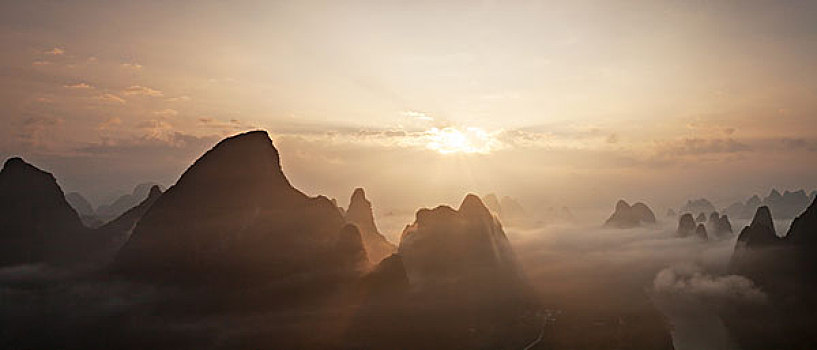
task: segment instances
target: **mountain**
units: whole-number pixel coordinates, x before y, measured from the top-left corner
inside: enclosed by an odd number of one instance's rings
[[[109,237],[111,244],[117,247],[121,247],[127,241],[136,225],[144,215],[159,198],[163,193],[158,185],[154,185],[150,190],[148,196],[140,203],[136,206],[130,209],[117,218],[98,228],[98,231],[106,232],[105,236]]]
[[[723,238],[730,237],[733,232],[732,227],[727,215],[721,215],[717,212],[712,212],[706,222],[706,227],[707,231],[711,234],[711,238]]]
[[[704,224],[698,224],[695,230],[695,236],[700,239],[707,240],[709,239],[708,233]]]
[[[123,214],[128,210],[136,206],[147,198],[152,187],[155,186],[160,186],[160,190],[162,189],[160,184],[149,182],[147,183],[137,184],[131,194],[126,194],[121,196],[111,203],[106,205],[102,205],[98,207],[95,213],[97,217],[106,222]]]
[[[676,234],[681,237],[686,237],[691,235],[695,232],[696,228],[695,221],[690,213],[686,213],[679,218],[679,222]]]
[[[707,218],[705,213],[701,212],[696,216],[695,221],[697,223],[702,223],[707,221]]]
[[[631,228],[639,226],[643,224],[652,224],[656,222],[655,216],[651,209],[641,202],[636,203],[631,207],[625,200],[619,200],[616,205],[614,213],[606,221],[604,225],[606,227],[623,228]]]
[[[280,165],[279,155],[265,131],[253,131],[224,139],[208,151],[183,173],[176,183],[157,199],[133,230],[131,237],[116,257],[113,270],[128,277],[156,282],[224,284],[255,284],[285,281],[332,281],[357,277],[367,260],[358,228],[347,224],[335,205],[326,197],[309,197],[290,185]]]
[[[369,272],[361,278],[361,286],[364,293],[370,297],[385,297],[392,298],[396,296],[409,291],[410,285],[402,259],[399,255],[393,254],[381,260],[381,261]]]
[[[83,196],[77,192],[71,192],[65,195],[66,201],[72,206],[79,215],[84,216],[93,216],[95,213],[93,208],[89,201]]]
[[[686,204],[681,207],[680,212],[683,213],[707,213],[712,212],[717,210],[712,203],[708,200],[703,198],[699,198],[701,199],[688,200]]]
[[[781,219],[790,219],[795,217],[805,210],[809,204],[814,201],[814,192],[807,194],[805,190],[790,191],[786,190],[782,195],[777,189],[772,189],[768,195],[762,199],[756,195],[747,200],[745,203],[735,202],[725,209],[724,212],[733,217],[743,219],[750,219],[758,207],[762,206],[766,206],[774,213],[776,218]]]
[[[377,263],[396,252],[396,246],[387,240],[378,230],[375,223],[371,202],[366,198],[365,191],[361,188],[356,188],[351,197],[349,206],[345,213],[345,218],[347,222],[354,224],[358,227],[370,262]]]
[[[501,216],[502,209],[501,208],[500,202],[496,194],[492,193],[489,193],[482,198],[482,200],[485,205],[490,211],[499,216]]]
[[[447,206],[439,206],[433,209],[422,209],[417,212],[415,222],[406,227],[402,234],[398,251],[404,263],[408,278],[412,285],[420,287],[445,285],[458,287],[467,286],[483,289],[508,288],[521,279],[515,256],[500,223],[477,196],[470,194],[465,197],[458,210]]]
[[[65,263],[77,259],[77,250],[84,246],[92,240],[91,232],[84,227],[77,213],[66,200],[62,191],[52,175],[39,169],[19,158],[9,158],[0,171],[0,266],[40,263]]]
[[[500,200],[495,193],[490,193],[481,198],[484,205],[504,223],[509,226],[529,227],[537,224],[536,220],[529,213],[517,200],[509,196],[503,196]]]
[[[741,347],[745,349],[802,349],[813,348],[817,341],[813,328],[817,318],[813,311],[817,301],[817,213],[817,201],[813,203],[793,221],[785,236],[780,237],[776,234],[769,206],[763,206],[758,209],[750,225],[741,231],[729,267],[729,272],[749,277],[769,299],[761,305],[734,305],[723,308],[722,317]],[[778,196],[773,193],[769,196],[779,201],[786,195]]]
[[[92,228],[97,228],[105,223],[97,217],[92,206],[83,195],[77,192],[71,192],[65,195],[65,197],[68,203],[77,211],[84,226]]]

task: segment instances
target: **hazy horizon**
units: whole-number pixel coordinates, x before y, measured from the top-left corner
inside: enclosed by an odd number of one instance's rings
[[[354,187],[365,187],[382,209],[397,210],[455,202],[466,192],[508,194],[536,206],[541,201],[578,208],[611,206],[617,198],[646,202],[658,208],[675,207],[687,199],[704,197],[724,204],[772,189],[815,189],[816,163],[804,161],[817,153],[816,82],[813,17],[815,4],[751,2],[690,3],[656,2],[527,2],[365,3],[279,2],[98,4],[92,1],[61,3],[32,1],[2,4],[2,93],[0,157],[19,155],[54,173],[67,191],[79,191],[98,205],[146,180],[171,185],[186,167],[220,138],[245,130],[264,129],[271,133],[291,180],[307,193],[332,195],[344,203]],[[422,168],[423,181],[414,173]]]

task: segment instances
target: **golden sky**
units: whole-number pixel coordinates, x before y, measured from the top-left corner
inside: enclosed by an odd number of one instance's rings
[[[458,202],[464,192],[501,192],[536,202],[610,206],[617,197],[668,205],[699,195],[726,202],[771,189],[814,189],[817,160],[817,6],[813,2],[775,1],[156,1],[6,1],[0,7],[0,156],[20,155],[55,174],[67,191],[79,190],[97,202],[146,180],[171,184],[194,159],[223,136],[258,128],[269,130],[282,153],[283,166],[294,184],[309,193],[336,196],[344,203],[355,186],[364,186],[383,210],[413,210],[416,206]]]

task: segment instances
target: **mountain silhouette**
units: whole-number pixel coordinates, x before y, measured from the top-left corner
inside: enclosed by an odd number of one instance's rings
[[[793,221],[785,236],[779,237],[775,231],[771,210],[766,206],[759,207],[751,223],[741,231],[729,266],[729,272],[749,277],[768,297],[768,302],[762,305],[739,305],[723,309],[722,317],[743,349],[801,349],[812,348],[817,342],[813,329],[817,316],[813,311],[817,301],[817,232],[817,203],[813,203]],[[781,200],[785,195],[776,196],[773,191],[771,198]]]
[[[369,272],[361,278],[361,285],[364,292],[368,297],[382,297],[391,298],[409,291],[410,285],[402,259],[399,255],[393,254],[381,260],[370,272]]]
[[[100,205],[94,213],[97,217],[105,222],[109,221],[123,214],[127,211],[136,206],[147,198],[153,186],[159,186],[160,191],[162,189],[161,185],[151,182],[138,184],[133,190],[132,193],[123,195],[119,197],[110,204]]]
[[[690,213],[685,213],[679,218],[679,222],[676,234],[681,237],[687,237],[693,234],[696,229],[696,225],[695,221]]]
[[[699,198],[701,199],[688,200],[686,204],[681,207],[679,212],[684,213],[688,212],[691,213],[707,213],[712,212],[717,210],[712,203],[708,200],[704,198]]]
[[[348,225],[335,206],[327,197],[309,197],[290,185],[280,165],[279,155],[265,131],[253,131],[224,139],[207,152],[185,171],[174,185],[161,195],[137,224],[130,238],[117,256],[114,266],[115,271],[133,278],[160,282],[221,284],[250,283],[256,284],[281,280],[334,280],[358,276],[367,259],[360,234],[354,225]]]
[[[408,278],[412,285],[422,287],[428,285],[452,284],[478,286],[482,288],[493,288],[518,281],[520,276],[515,256],[500,223],[477,196],[470,194],[465,197],[458,210],[447,206],[439,206],[433,209],[421,209],[417,212],[415,221],[404,230],[398,250],[405,266]]]
[[[396,246],[387,240],[378,230],[375,223],[371,202],[366,198],[365,191],[361,188],[356,188],[351,197],[349,206],[345,213],[345,221],[355,224],[359,230],[370,262],[375,264],[387,257],[396,252]]]
[[[19,158],[9,158],[0,171],[0,253],[0,266],[40,263],[64,263],[76,260],[80,250],[93,240],[91,232],[84,227],[77,213],[66,200],[56,180],[51,174],[39,169]]]
[[[138,206],[106,225],[95,229],[85,228],[78,214],[66,199],[54,176],[31,165],[19,158],[8,159],[0,173],[0,253],[0,266],[43,263],[55,265],[66,265],[82,263],[100,263],[110,259],[117,249],[127,237],[128,232],[161,192],[155,187],[151,192],[151,196]]]
[[[75,210],[80,216],[81,222],[87,227],[96,228],[104,224],[102,220],[98,218],[92,206],[88,200],[78,192],[71,192],[65,195],[66,200]]]
[[[123,246],[131,234],[137,223],[158,199],[163,194],[158,184],[151,187],[147,197],[141,203],[127,211],[117,218],[102,226],[96,230],[104,232],[104,236],[108,238],[109,242],[117,249]]]
[[[604,225],[606,227],[621,228],[631,228],[639,226],[643,224],[654,224],[656,221],[655,216],[651,209],[644,204],[645,203],[638,202],[631,206],[625,200],[619,200],[616,205],[614,213],[606,221]]]
[[[706,228],[713,238],[725,238],[730,236],[733,232],[732,227],[727,215],[721,215],[716,211],[711,213],[706,222]]]
[[[789,191],[784,191],[783,195],[777,189],[772,189],[768,195],[762,199],[756,195],[753,196],[745,202],[735,202],[725,209],[724,212],[733,217],[743,219],[750,219],[758,207],[762,206],[766,206],[774,213],[776,218],[781,219],[791,219],[803,212],[814,199],[814,192],[807,194],[805,190]]]
[[[72,206],[79,215],[84,216],[93,216],[95,213],[93,208],[89,201],[83,196],[77,192],[71,192],[65,195],[66,201]]]
[[[695,230],[695,236],[700,239],[704,240],[708,240],[709,238],[708,233],[704,224],[698,224]]]

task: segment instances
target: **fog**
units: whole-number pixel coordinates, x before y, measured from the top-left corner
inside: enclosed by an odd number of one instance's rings
[[[674,236],[677,223],[667,218],[654,225],[629,229],[601,229],[600,220],[579,220],[579,224],[564,223],[522,228],[506,225],[506,231],[521,266],[542,305],[558,319],[562,318],[577,325],[597,324],[607,319],[632,320],[631,315],[649,314],[658,309],[672,328],[673,343],[677,349],[736,349],[716,314],[718,305],[727,302],[764,303],[765,295],[748,280],[739,276],[725,276],[724,272],[735,243],[735,236],[729,239],[705,241],[690,237],[678,238]],[[40,265],[28,265],[1,269],[0,274],[4,328],[10,342],[44,332],[63,334],[106,329],[117,339],[133,339],[135,344],[150,345],[184,343],[197,339],[194,343],[227,346],[232,343],[220,343],[218,339],[241,339],[263,343],[289,331],[291,344],[308,339],[309,329],[322,328],[321,338],[342,337],[365,312],[355,297],[336,295],[316,305],[298,304],[285,308],[260,309],[249,314],[237,312],[220,313],[216,316],[178,317],[165,315],[159,324],[150,311],[159,305],[180,303],[173,308],[179,308],[209,292],[164,288],[117,280],[99,279],[100,273],[92,267],[66,270]],[[259,292],[245,291],[226,299],[227,304],[214,307],[241,308],[236,301]],[[376,217],[382,227],[397,227],[399,215]],[[74,346],[87,345],[81,335]]]

